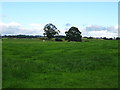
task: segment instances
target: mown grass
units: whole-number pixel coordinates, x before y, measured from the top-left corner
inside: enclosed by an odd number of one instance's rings
[[[43,42],[39,40],[35,39],[3,39],[3,51],[2,49],[3,58],[2,63],[3,61],[3,88],[117,88],[118,86],[118,41],[114,40],[96,40],[94,39],[87,42],[61,42],[47,41]]]

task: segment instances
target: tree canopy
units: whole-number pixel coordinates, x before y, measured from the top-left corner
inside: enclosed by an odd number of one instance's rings
[[[59,34],[59,32],[61,31],[57,30],[56,26],[51,23],[45,25],[43,30],[44,30],[45,33],[42,34],[46,35],[49,39],[54,37],[54,35]]]
[[[82,35],[81,37],[81,32],[77,29],[79,28],[73,27],[72,27],[67,31],[65,32],[66,36],[66,40],[71,41],[81,41]]]

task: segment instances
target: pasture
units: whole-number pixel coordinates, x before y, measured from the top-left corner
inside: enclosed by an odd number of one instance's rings
[[[3,88],[117,88],[118,86],[118,41],[116,40],[103,40],[91,39],[90,38],[88,42],[63,42],[47,41],[43,42],[42,40],[34,39],[3,39],[2,42],[2,59],[3,79],[2,77]]]

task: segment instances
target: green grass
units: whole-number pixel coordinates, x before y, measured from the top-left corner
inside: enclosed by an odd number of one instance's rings
[[[114,40],[89,40],[89,42],[61,42],[47,41],[43,42],[39,40],[35,39],[3,39],[3,43],[2,41],[3,47],[2,55],[3,69],[3,88],[117,88],[118,86],[118,41]]]

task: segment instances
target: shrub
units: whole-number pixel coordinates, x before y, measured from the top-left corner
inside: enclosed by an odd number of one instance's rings
[[[59,38],[55,38],[55,41],[63,41],[63,40]]]

